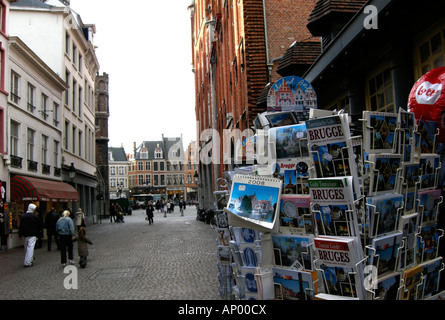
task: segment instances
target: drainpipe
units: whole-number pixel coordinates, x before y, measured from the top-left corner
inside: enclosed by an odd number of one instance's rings
[[[263,10],[263,16],[265,33],[265,37],[266,55],[266,59],[268,74],[268,82],[272,81],[271,80],[271,75],[273,66],[273,62],[271,65],[269,58],[268,39],[267,24],[266,11],[265,4],[265,0],[262,0]]]

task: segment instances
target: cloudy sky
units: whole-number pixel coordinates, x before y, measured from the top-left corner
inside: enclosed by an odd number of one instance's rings
[[[100,65],[100,73],[109,73],[109,104],[110,108],[109,129],[109,147],[120,147],[123,143],[126,153],[131,153],[135,141],[137,146],[143,141],[161,139],[163,133],[165,137],[179,137],[182,133],[185,149],[191,140],[196,140],[196,133],[194,91],[194,77],[192,70],[190,22],[190,13],[187,8],[191,0],[178,0],[158,1],[136,0],[123,2],[104,0],[71,0],[71,8],[79,14],[85,24],[96,24],[96,32],[94,43],[97,48],[96,52]]]

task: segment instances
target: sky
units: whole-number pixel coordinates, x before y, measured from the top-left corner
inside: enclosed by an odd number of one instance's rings
[[[132,153],[134,141],[138,147],[143,141],[161,140],[163,133],[165,137],[178,137],[182,134],[185,149],[191,140],[196,141],[196,125],[194,91],[194,75],[192,71],[192,57],[190,23],[190,11],[186,9],[190,4],[191,0],[178,0],[158,1],[136,0],[126,2],[105,0],[71,0],[71,8],[80,15],[84,24],[95,24],[96,32],[93,42],[97,47],[96,52],[100,66],[99,74],[107,73],[109,77],[109,105],[110,115],[108,125],[109,147],[124,147],[126,153]]]

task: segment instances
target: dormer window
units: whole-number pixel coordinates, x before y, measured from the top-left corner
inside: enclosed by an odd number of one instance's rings
[[[163,158],[163,155],[162,150],[159,146],[159,144],[157,144],[157,146],[155,150],[155,154],[154,155],[155,159],[159,159]]]

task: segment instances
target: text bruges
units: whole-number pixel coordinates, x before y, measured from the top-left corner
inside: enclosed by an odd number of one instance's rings
[[[309,135],[309,139],[312,141],[321,140],[332,138],[341,137],[343,136],[343,131],[341,125],[336,126],[316,129],[314,129],[308,130]]]
[[[319,256],[321,260],[328,261],[333,261],[345,263],[349,263],[350,261],[349,254],[346,252],[334,252],[330,251],[318,250]]]
[[[343,190],[328,189],[325,189],[321,190],[312,190],[312,199],[317,200],[326,200],[333,199],[337,200],[340,199],[344,199],[344,194]]]

